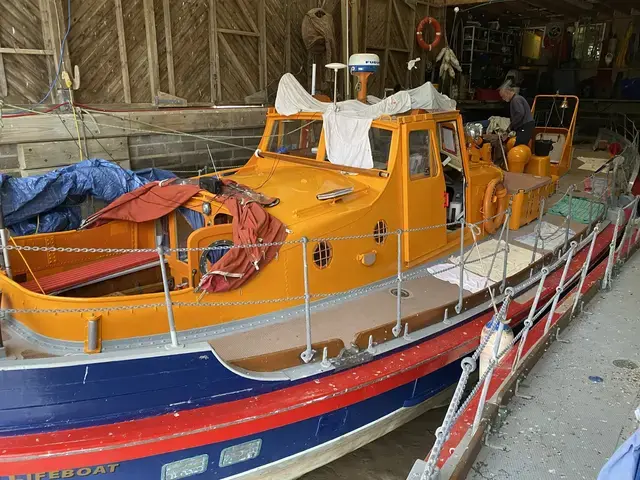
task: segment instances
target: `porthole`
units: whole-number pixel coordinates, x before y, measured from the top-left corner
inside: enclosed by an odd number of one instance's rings
[[[386,222],[383,220],[379,220],[376,224],[373,231],[374,237],[375,242],[379,245],[381,245],[385,243],[388,233],[388,228]]]
[[[201,275],[205,275],[213,265],[219,261],[229,250],[234,245],[232,241],[228,240],[218,240],[211,243],[207,249],[203,251],[200,258],[199,265]]]
[[[314,263],[318,268],[323,269],[329,266],[331,262],[332,258],[332,248],[329,242],[324,241],[320,241],[315,247],[313,253],[313,259]]]

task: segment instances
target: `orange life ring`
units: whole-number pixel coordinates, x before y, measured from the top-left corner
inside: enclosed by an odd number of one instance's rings
[[[419,46],[423,49],[428,51],[432,51],[441,41],[442,35],[441,27],[439,23],[435,18],[431,17],[424,17],[418,25],[416,35]],[[433,26],[435,33],[435,40],[431,44],[427,44],[424,38],[424,29],[428,24]]]
[[[508,198],[507,191],[504,185],[500,179],[493,179],[488,183],[483,202],[483,210],[484,226],[486,231],[491,234],[495,233],[502,224],[505,218]]]

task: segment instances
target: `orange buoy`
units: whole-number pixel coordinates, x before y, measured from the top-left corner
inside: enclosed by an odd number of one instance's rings
[[[440,42],[442,37],[442,33],[440,24],[435,18],[431,17],[424,17],[418,25],[416,34],[417,42],[421,48],[428,51],[432,51]],[[432,25],[434,29],[435,33],[435,40],[431,44],[427,44],[424,38],[424,29],[428,25]]]
[[[483,212],[484,226],[486,231],[491,234],[495,233],[502,224],[506,214],[508,193],[506,188],[500,179],[493,179],[488,184],[485,193],[483,204]]]

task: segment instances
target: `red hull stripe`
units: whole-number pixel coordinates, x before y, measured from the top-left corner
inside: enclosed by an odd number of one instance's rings
[[[488,312],[475,320],[438,336],[427,342],[361,366],[330,376],[259,396],[227,403],[138,420],[58,432],[0,438],[0,475],[37,470],[42,471],[126,461],[209,444],[255,434],[323,414],[362,401],[431,373],[456,360],[477,347],[481,330],[493,313]],[[527,314],[532,300],[522,304],[513,301],[508,315],[518,322]],[[595,249],[596,255],[609,245],[614,228],[610,226],[601,233]],[[547,300],[553,293],[562,271],[555,271],[548,279],[543,295]],[[570,275],[578,271],[586,259],[586,248],[575,257],[570,270]],[[460,338],[470,339],[461,344]]]

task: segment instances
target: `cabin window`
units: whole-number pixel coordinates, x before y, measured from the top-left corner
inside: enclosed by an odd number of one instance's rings
[[[323,125],[321,120],[279,120],[274,123],[274,127],[270,136],[268,151],[273,153],[291,155],[307,158],[315,159],[317,155]]]
[[[431,138],[429,130],[418,130],[409,132],[409,171],[411,177],[418,176],[422,177],[431,176],[432,172],[431,163]]]
[[[437,124],[438,141],[438,145],[440,156],[443,166],[449,166],[461,172],[463,168],[462,165],[462,156],[458,132],[456,122],[452,121],[442,122]]]
[[[369,133],[369,137],[372,153],[374,168],[380,170],[387,170],[388,166],[390,149],[393,132],[394,131],[371,127]]]

